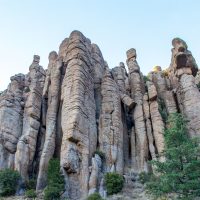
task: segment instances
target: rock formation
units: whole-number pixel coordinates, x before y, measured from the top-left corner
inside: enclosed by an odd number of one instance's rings
[[[178,103],[183,114],[184,114],[188,121],[187,125],[188,129],[189,132],[191,136],[199,136],[200,134],[200,118],[199,120],[200,112],[200,100],[199,102],[200,95],[199,90],[195,82],[195,77],[197,73],[198,70],[197,65],[194,58],[191,53],[187,48],[187,44],[182,40],[178,38],[174,38],[172,42],[173,47],[172,52],[172,57],[171,66],[169,66],[173,69],[171,73],[174,73],[177,79],[177,84],[174,86],[176,89]]]
[[[144,83],[143,77],[140,71],[140,68],[136,60],[136,50],[132,48],[132,49],[128,50],[127,53],[127,63],[129,71],[129,75],[131,92],[131,96],[137,104],[134,111],[133,112],[132,119],[134,123],[134,125],[132,135],[132,140],[135,140],[135,145],[131,145],[131,148],[133,148],[135,153],[135,158],[133,162],[134,167],[136,171],[147,171],[147,163],[146,163],[148,159],[147,136],[144,112],[143,103],[143,97],[145,92]]]
[[[14,168],[14,155],[16,151],[18,141],[22,133],[22,130],[23,126],[22,127],[23,113],[24,103],[23,92],[25,84],[25,76],[22,74],[18,74],[16,75],[11,77],[11,82],[8,87],[8,89],[3,92],[0,97],[0,169],[9,168]]]
[[[62,97],[63,101],[62,112],[62,120],[61,122],[63,134],[61,150],[61,167],[65,170],[68,177],[70,194],[69,197],[74,198],[82,198],[87,196],[88,192],[89,170],[89,164],[93,154],[96,149],[97,141],[96,110],[94,95],[94,66],[92,65],[91,52],[91,42],[78,31],[73,31],[70,36],[64,61],[64,65],[66,65],[66,69],[62,87]],[[76,188],[72,186],[76,184]]]
[[[46,73],[45,85],[44,86],[43,93],[43,97],[44,99],[48,99],[48,107],[46,115],[46,127],[45,140],[40,160],[39,171],[38,176],[37,189],[42,189],[45,187],[46,183],[46,174],[49,160],[52,158],[55,150],[56,128],[57,117],[58,111],[60,92],[61,75],[62,59],[58,57],[57,53],[54,51],[49,54],[49,64],[48,69]]]
[[[100,150],[105,153],[106,157],[106,171],[116,171],[122,174],[124,165],[123,158],[123,128],[121,112],[121,103],[120,94],[116,83],[112,78],[111,73],[106,69],[104,76],[102,80],[101,90],[102,100],[102,106],[99,125],[99,142]]]
[[[23,117],[23,126],[21,136],[18,141],[15,156],[15,169],[19,171],[21,175],[23,180],[28,180],[28,175],[29,171],[31,171],[33,161],[36,150],[36,148],[37,138],[40,126],[41,103],[42,101],[42,92],[44,85],[45,76],[45,72],[43,68],[39,65],[40,57],[36,55],[35,54],[33,61],[33,62],[29,68],[29,72],[27,76],[27,83],[26,88],[25,101]]]
[[[157,149],[158,154],[161,154],[164,149],[164,136],[163,138],[164,124],[162,118],[159,111],[157,99],[157,93],[156,88],[152,82],[147,82],[148,93],[149,97],[149,107],[151,118],[152,127],[153,131],[153,135],[155,140],[155,144]]]
[[[183,40],[176,38],[172,41],[172,57],[169,69],[163,70],[157,65],[147,76],[143,75],[137,62],[136,50],[132,48],[127,51],[127,70],[123,62],[110,70],[98,46],[94,44],[79,31],[73,31],[70,36],[62,41],[58,53],[52,51],[49,55],[49,62],[48,69],[44,70],[39,64],[39,56],[35,55],[27,75],[19,74],[11,77],[11,81],[7,89],[0,94],[0,169],[11,168],[20,172],[23,184],[33,176],[37,176],[37,190],[43,190],[47,183],[47,172],[49,160],[54,157],[60,158],[60,167],[65,179],[65,196],[71,200],[84,199],[90,194],[98,192],[105,198],[106,192],[104,185],[104,174],[108,172],[116,172],[124,175],[125,179],[132,173],[136,174],[143,171],[153,170],[147,161],[157,159],[157,155],[161,155],[164,148],[164,139],[163,135],[168,114],[181,111],[188,120],[187,127],[191,137],[200,135],[200,94],[199,90],[200,80],[200,73],[194,58]]]

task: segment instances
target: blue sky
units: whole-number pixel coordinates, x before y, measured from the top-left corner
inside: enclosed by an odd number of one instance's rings
[[[138,62],[143,73],[146,74],[156,65],[160,65],[164,68],[168,67],[171,59],[171,40],[175,37],[180,37],[186,41],[198,64],[200,60],[200,0],[0,0],[0,90],[6,89],[10,76],[19,73],[27,73],[34,54],[40,55],[41,59],[41,65],[46,69],[48,62],[48,53],[53,50],[58,50],[59,45],[64,38],[68,37],[71,31],[75,30],[79,30],[94,43],[98,44],[103,54],[104,58],[108,63],[110,68],[118,65],[121,61],[126,62],[126,50],[132,47],[136,48],[138,56]]]

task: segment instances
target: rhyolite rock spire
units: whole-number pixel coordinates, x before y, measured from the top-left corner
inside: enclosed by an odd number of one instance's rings
[[[127,63],[129,71],[129,75],[131,92],[131,96],[137,104],[134,111],[133,110],[132,118],[134,125],[132,129],[132,135],[133,139],[131,139],[136,141],[134,147],[132,144],[131,147],[135,150],[131,150],[136,153],[135,154],[134,159],[132,162],[133,166],[136,171],[147,171],[148,147],[147,149],[147,130],[145,122],[143,98],[145,92],[144,89],[144,82],[143,77],[140,71],[140,68],[136,60],[137,55],[136,54],[136,50],[132,48],[127,51]]]
[[[45,140],[40,161],[38,177],[37,185],[37,189],[43,189],[46,185],[46,174],[49,160],[52,158],[55,151],[56,128],[57,120],[58,109],[60,97],[60,93],[61,87],[60,88],[61,80],[61,76],[62,58],[58,58],[58,54],[54,51],[49,54],[49,63],[48,68],[46,74],[45,84],[43,90],[43,98],[47,99],[48,103],[48,108],[46,114],[46,125]]]
[[[187,48],[187,44],[183,40],[179,38],[175,38],[172,42],[173,47],[172,50],[172,58],[170,67],[173,69],[170,75],[174,76],[178,79],[177,80],[176,84],[174,84],[176,91],[178,103],[180,105],[180,109],[183,114],[184,114],[188,121],[187,126],[189,133],[192,136],[200,136],[200,103],[199,98],[200,100],[200,95],[199,90],[195,82],[195,77],[197,73],[198,69],[196,62],[192,54]]]
[[[91,48],[92,49],[91,43],[82,33],[75,31],[70,35],[66,53],[64,59],[64,63],[66,69],[64,79],[62,85],[62,99],[63,99],[61,123],[63,133],[61,151],[61,166],[64,171],[68,181],[69,197],[74,199],[87,197],[88,192],[89,170],[91,159],[93,154],[96,149],[97,141],[96,110],[96,106],[94,96],[94,67],[92,64]]]
[[[164,148],[164,140],[163,133],[167,124],[166,120],[168,115],[175,112],[182,112],[188,121],[187,127],[191,137],[200,135],[200,94],[198,85],[200,85],[200,73],[194,58],[188,48],[186,42],[178,38],[173,39],[172,57],[170,66],[166,71],[157,66],[145,77],[142,73],[136,59],[136,50],[132,48],[127,51],[127,68],[122,61],[115,67],[110,70],[98,46],[94,44],[79,31],[73,31],[68,38],[64,39],[60,45],[58,53],[54,51],[50,52],[48,69],[44,70],[39,64],[40,57],[35,55],[27,75],[19,74],[11,77],[11,81],[7,89],[0,94],[0,169],[10,168],[19,171],[23,180],[21,186],[33,176],[37,176],[37,191],[45,189],[47,182],[47,172],[49,160],[54,157],[60,159],[60,168],[65,180],[65,191],[63,195],[71,200],[84,199],[90,194],[97,192],[103,197],[107,196],[104,181],[104,174],[108,172],[116,172],[124,175],[126,180],[130,180],[129,175],[145,171],[153,170],[147,161],[157,159],[157,155],[161,155]]]
[[[42,101],[42,91],[44,86],[45,76],[45,72],[43,68],[39,65],[40,57],[36,55],[35,55],[33,59],[33,61],[30,67],[29,68],[29,72],[27,76],[27,82],[25,94],[25,101],[23,117],[23,124],[21,136],[18,141],[15,156],[15,164],[14,168],[19,171],[21,175],[23,180],[26,181],[28,180],[28,175],[29,169],[31,172],[32,165],[34,158],[36,150],[36,148],[37,138],[40,126],[41,103]]]
[[[14,168],[14,161],[15,153],[17,148],[17,144],[19,139],[22,134],[22,130],[23,126],[22,127],[23,113],[24,103],[23,92],[25,84],[25,76],[22,74],[18,74],[10,78],[11,82],[8,87],[8,89],[3,92],[0,97],[0,169],[9,168]]]

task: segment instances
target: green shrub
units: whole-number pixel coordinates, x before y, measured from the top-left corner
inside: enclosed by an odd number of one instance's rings
[[[104,153],[100,150],[97,149],[94,153],[95,154],[93,155],[98,154],[102,160],[105,160],[105,153]]]
[[[49,162],[47,174],[48,185],[54,184],[54,183],[63,185],[64,187],[64,177],[61,175],[60,170],[60,163],[59,159],[53,158],[55,159],[51,159]]]
[[[20,176],[18,172],[10,169],[6,169],[4,170],[0,170],[0,196],[7,196],[15,194],[19,179],[20,179]]]
[[[87,200],[103,200],[103,199],[100,195],[100,194],[96,192],[88,196]]]
[[[54,186],[48,186],[44,191],[45,194],[44,199],[47,200],[55,200],[60,199],[61,191],[63,190],[59,189],[61,188],[56,186],[52,185]]]
[[[144,184],[150,180],[152,175],[151,173],[141,172],[139,175],[139,181],[143,184]]]
[[[35,190],[36,186],[36,178],[33,178],[29,179],[29,180],[26,184],[26,189],[30,190],[33,189]]]
[[[116,194],[117,193],[121,191],[123,187],[124,181],[123,176],[119,174],[112,172],[114,173],[106,173],[105,176],[105,183],[108,195]]]
[[[27,190],[25,193],[25,196],[29,198],[36,198],[37,197],[36,193],[34,189],[29,189],[31,190]]]
[[[148,76],[143,76],[143,79],[146,84],[147,81],[151,81],[150,80]]]
[[[51,159],[49,162],[47,174],[47,186],[44,191],[44,199],[47,200],[51,200],[60,199],[60,196],[61,194],[64,190],[64,177],[61,175],[60,170],[60,163],[59,159]]]

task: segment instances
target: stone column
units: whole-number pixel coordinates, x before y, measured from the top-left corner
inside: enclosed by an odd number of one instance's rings
[[[86,198],[88,194],[89,170],[89,162],[96,148],[97,142],[97,133],[95,113],[96,111],[94,95],[94,79],[93,81],[94,67],[92,66],[91,53],[91,44],[89,40],[83,36],[83,34],[77,31],[73,31],[70,36],[67,46],[66,54],[64,58],[64,63],[66,70],[62,86],[62,99],[63,101],[61,119],[61,124],[63,133],[61,151],[61,167],[65,170],[68,181],[69,188],[68,189],[68,196],[72,199],[79,199]]]
[[[28,79],[29,83],[28,89],[29,91],[27,97],[27,98],[24,109],[23,122],[23,126],[22,135],[19,140],[17,146],[17,150],[15,156],[15,169],[19,171],[21,175],[23,180],[28,180],[28,170],[31,166],[35,155],[37,138],[40,125],[41,101],[42,103],[42,94],[45,78],[45,72],[44,70],[39,64],[40,57],[35,55],[32,63],[29,69]]]
[[[200,93],[195,83],[195,77],[198,70],[198,68],[194,58],[191,53],[187,48],[187,44],[182,40],[178,38],[174,38],[172,42],[173,47],[172,52],[172,61],[171,66],[173,69],[175,75],[178,79],[178,85],[177,83],[176,88],[179,104],[180,106],[181,104],[181,110],[185,116],[188,121],[187,126],[189,133],[191,137],[200,135],[200,100],[199,102],[200,97]]]
[[[136,143],[136,160],[137,164],[134,166],[138,166],[138,169],[136,169],[138,172],[147,170],[147,164],[146,162],[148,158],[148,152],[147,137],[145,120],[144,116],[143,103],[144,87],[144,83],[140,70],[139,66],[136,60],[136,50],[132,48],[132,49],[128,50],[126,54],[127,54],[127,63],[129,70],[129,75],[131,92],[131,96],[136,103],[137,104],[133,112],[134,130]]]
[[[46,129],[44,146],[42,152],[41,158],[40,159],[39,172],[37,180],[37,190],[43,189],[46,185],[47,181],[47,172],[49,160],[51,159],[54,153],[55,149],[56,127],[58,109],[59,103],[60,93],[60,89],[61,85],[60,85],[62,61],[62,59],[60,59],[55,51],[54,51],[49,54],[49,62],[47,74],[45,82],[45,86],[43,92],[43,98],[49,99],[48,100],[48,107],[46,117]]]
[[[112,79],[111,74],[108,69],[107,69],[102,80],[101,92],[102,98],[102,104],[100,117],[99,130],[99,136],[100,150],[104,152],[106,156],[105,163],[106,161],[106,172],[115,171],[122,174],[123,174],[124,165],[123,158],[123,129],[121,111],[121,100],[119,92],[118,87],[114,80]]]
[[[22,133],[22,128],[23,112],[24,104],[23,93],[25,81],[25,76],[22,74],[18,74],[10,78],[11,82],[8,87],[8,89],[3,92],[0,96],[0,150],[0,170],[6,168],[14,168],[14,155],[16,151],[17,147],[17,143]]]
[[[164,149],[164,127],[165,129],[163,121],[158,108],[157,95],[157,93],[156,88],[152,82],[148,81],[147,84],[149,100],[150,110],[150,114],[153,131],[153,135],[155,140],[155,144],[158,154],[161,155]]]

